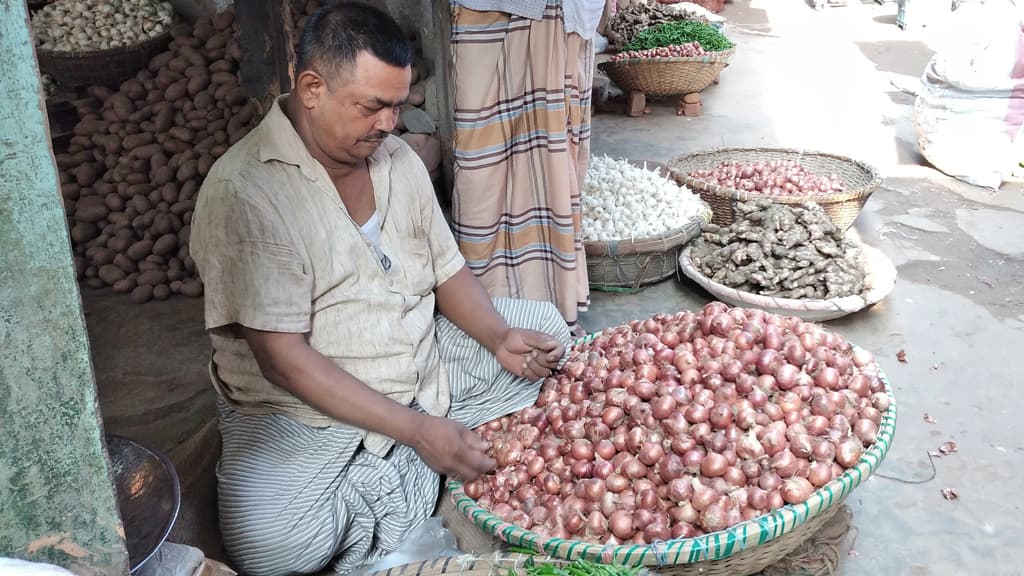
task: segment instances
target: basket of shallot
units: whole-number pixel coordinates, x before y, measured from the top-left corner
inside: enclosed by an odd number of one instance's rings
[[[854,489],[874,472],[886,455],[895,432],[896,408],[890,385],[871,352],[852,345],[843,336],[798,318],[711,302],[699,311],[660,315],[608,329],[577,341],[560,371],[544,381],[534,405],[481,426],[476,432],[490,442],[497,469],[470,483],[451,481],[446,485],[457,508],[484,531],[509,544],[558,558],[657,568],[659,574],[744,575],[756,573],[784,557],[828,521]]]
[[[696,237],[711,219],[711,211],[703,200],[675,181],[663,165],[594,155],[590,161],[581,196],[582,212],[582,230],[589,282],[594,289],[611,288],[632,289],[669,278],[677,273],[679,248]]]
[[[878,171],[867,163],[844,156],[825,152],[774,148],[724,148],[679,156],[669,161],[668,166],[677,180],[700,194],[711,206],[714,212],[713,222],[725,227],[735,220],[737,203],[766,197],[775,203],[800,204],[811,201],[819,204],[837,226],[844,230],[852,225],[872,193],[880,186],[882,179]]]
[[[737,204],[737,220],[728,226],[707,225],[699,237],[681,251],[679,259],[681,272],[715,297],[731,305],[755,308],[778,314],[796,316],[805,320],[822,321],[842,317],[865,309],[883,300],[895,286],[897,271],[893,263],[880,251],[864,244],[835,226],[821,207],[813,203],[795,206],[762,200]]]
[[[617,85],[625,92],[641,92],[649,96],[678,96],[702,91],[717,79],[733,54],[735,46],[718,29],[706,22],[681,19],[658,24],[636,32],[618,54],[598,66]]]
[[[611,80],[625,92],[641,92],[648,96],[676,96],[703,91],[717,79],[733,54],[733,48],[713,53],[703,50],[697,42],[643,50],[630,50],[618,53],[608,61],[599,64],[599,68],[607,74]]]

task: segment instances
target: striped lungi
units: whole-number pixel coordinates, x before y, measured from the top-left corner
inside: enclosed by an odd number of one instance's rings
[[[594,61],[592,43],[578,35],[565,33],[561,1],[549,0],[540,21],[500,12],[479,12],[460,6],[454,7],[452,42],[454,68],[455,132],[454,142],[455,170],[452,216],[454,232],[464,259],[492,295],[550,301],[556,305],[566,321],[575,326],[580,312],[589,306],[589,288],[581,231],[581,192],[589,157],[591,98]]]
[[[409,532],[431,515],[439,496],[440,479],[410,447],[397,443],[383,459],[361,448],[360,436],[354,429],[344,426],[316,428],[301,424],[284,415],[243,415],[220,401],[221,458],[217,470],[221,529],[225,547],[238,569],[248,576],[314,573],[329,565],[339,574],[346,574],[397,549]],[[448,320],[439,316],[436,322],[436,336],[441,360],[448,369],[452,402],[448,417],[471,428],[533,404],[541,383],[518,378],[502,368],[493,355]],[[552,304],[536,301],[496,299],[494,305],[510,326],[543,331],[569,346],[570,337],[566,323]]]

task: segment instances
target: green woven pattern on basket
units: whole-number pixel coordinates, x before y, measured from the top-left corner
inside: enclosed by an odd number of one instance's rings
[[[816,491],[802,504],[785,506],[761,517],[743,522],[725,530],[687,539],[672,540],[659,545],[630,545],[610,546],[546,537],[504,521],[477,505],[474,500],[465,495],[461,481],[449,481],[446,486],[457,509],[483,530],[509,544],[569,560],[580,558],[593,561],[612,562],[629,566],[658,566],[688,564],[725,559],[747,549],[767,543],[803,525],[823,512],[839,504],[858,486],[876,470],[887,454],[894,436],[897,417],[896,401],[890,384],[884,372],[879,368],[878,374],[890,399],[890,406],[882,415],[876,442],[864,452],[857,464],[838,478]],[[574,346],[593,341],[597,333],[574,341]]]

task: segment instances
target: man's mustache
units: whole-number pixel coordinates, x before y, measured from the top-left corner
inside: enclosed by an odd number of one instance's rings
[[[389,132],[379,132],[372,135],[367,136],[360,139],[362,141],[379,141],[384,139],[388,136]]]

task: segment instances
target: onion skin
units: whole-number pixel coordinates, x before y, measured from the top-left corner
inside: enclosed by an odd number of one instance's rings
[[[814,491],[814,487],[807,479],[799,477],[795,477],[789,479],[784,482],[780,492],[784,501],[789,504],[797,504],[805,502]]]

